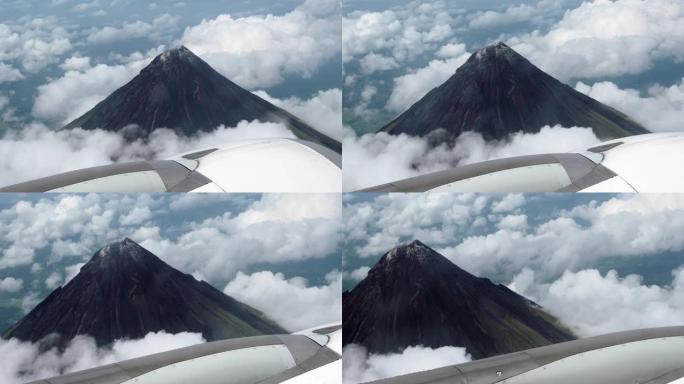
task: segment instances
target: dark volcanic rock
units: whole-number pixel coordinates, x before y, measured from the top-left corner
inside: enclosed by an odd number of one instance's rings
[[[622,113],[595,100],[562,83],[541,70],[503,43],[484,48],[472,55],[467,62],[458,69],[453,76],[440,86],[432,90],[397,118],[380,130],[396,135],[403,133],[415,136],[425,136],[440,129],[447,130],[439,136],[447,141],[452,141],[462,133],[468,131],[478,132],[487,140],[500,140],[516,132],[536,133],[545,125],[553,126],[559,124],[565,127],[591,127],[597,136],[604,139],[622,137],[636,134],[649,133],[646,129]]]
[[[173,268],[148,251],[129,239],[107,245],[96,253],[81,269],[78,275],[63,287],[59,287],[22,319],[3,333],[3,337],[35,342],[49,340],[50,345],[64,346],[77,335],[91,335],[101,346],[122,338],[134,339],[144,337],[147,333],[164,330],[169,333],[188,332],[201,332],[207,340],[287,332],[258,311],[224,294],[211,286]]]
[[[435,348],[445,346],[462,346],[476,359],[575,339],[574,335],[537,305],[503,286],[494,284],[490,280],[476,277],[463,270],[438,253],[418,241],[409,244],[398,247],[385,254],[362,281],[352,290],[343,295],[343,344],[353,343],[365,346],[370,352],[381,353],[397,352],[409,346],[421,345]]]
[[[117,90],[85,114],[66,125],[64,129],[79,127],[86,129],[99,128],[110,131],[123,131],[131,139],[148,136],[155,128],[164,127],[172,129],[183,135],[190,136],[202,131],[212,131],[222,124],[231,127],[243,120],[283,123],[299,138],[319,143],[340,153],[341,144],[314,129],[296,117],[240,87],[223,76],[185,47],[181,47],[160,54],[131,81]]]

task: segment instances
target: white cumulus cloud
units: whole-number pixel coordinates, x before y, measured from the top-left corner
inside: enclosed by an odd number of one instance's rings
[[[16,292],[20,291],[23,287],[23,279],[20,279],[12,277],[8,277],[6,278],[0,279],[0,292]]]
[[[189,333],[168,334],[163,332],[149,333],[143,338],[135,340],[118,340],[109,348],[98,348],[92,338],[85,336],[78,336],[69,343],[63,352],[53,349],[46,351],[42,351],[38,343],[23,342],[16,339],[5,340],[0,338],[0,354],[4,357],[0,363],[0,382],[7,384],[17,384],[109,364],[150,354],[162,352],[205,342],[201,334]]]
[[[281,83],[286,75],[311,76],[319,66],[338,55],[340,51],[340,3],[333,0],[307,0],[301,5],[285,15],[259,15],[243,17],[237,17],[227,14],[220,15],[213,19],[203,20],[200,24],[186,29],[180,42],[199,55],[222,74],[245,88],[254,89],[272,86]]]
[[[560,278],[549,283],[534,282],[534,273],[528,270],[523,272],[524,276],[516,278],[516,290],[520,293],[529,296],[581,336],[587,337],[626,330],[681,325],[684,314],[684,271],[680,269],[673,271],[673,280],[670,286],[646,285],[639,275],[620,276],[613,269],[604,275],[594,269],[586,269],[575,272],[566,271]],[[524,284],[520,284],[520,280],[526,280]]]
[[[591,129],[578,127],[566,128],[558,126],[552,127],[542,127],[539,133],[514,133],[508,139],[497,142],[488,142],[478,133],[464,132],[455,142],[452,149],[444,145],[431,147],[426,139],[401,134],[396,136],[390,135],[383,132],[356,137],[352,135],[347,136],[343,142],[344,154],[343,158],[344,178],[344,187],[347,192],[454,167],[454,166],[507,157],[546,153],[582,151],[600,142]]]
[[[417,372],[468,362],[471,358],[464,348],[447,346],[434,349],[421,346],[410,346],[400,353],[386,354],[369,354],[362,346],[351,344],[345,347],[343,353],[343,383],[348,384],[353,384],[367,382]]]
[[[241,272],[225,287],[224,293],[255,308],[260,310],[290,331],[297,331],[341,320],[341,280],[342,274],[334,270],[326,276],[326,285],[316,286],[310,285],[306,279],[299,277],[286,279],[283,274],[263,271],[247,275]]]
[[[612,82],[606,81],[588,85],[580,82],[576,85],[576,89],[599,101],[626,113],[632,118],[648,129],[655,132],[682,131],[684,118],[684,78],[677,83],[667,87],[656,84],[650,87],[644,96],[636,89],[622,89]]]
[[[580,6],[565,13],[562,18],[546,32],[538,30],[509,39],[509,45],[544,70],[561,79],[607,77],[628,74],[637,74],[652,68],[657,61],[667,59],[681,61],[684,56],[684,3],[668,0],[597,0],[583,2]]]

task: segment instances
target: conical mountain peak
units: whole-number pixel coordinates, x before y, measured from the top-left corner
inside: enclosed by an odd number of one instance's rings
[[[201,59],[186,47],[181,45],[181,46],[168,50],[156,56],[150,64],[145,69],[154,68],[158,68],[167,69],[174,64],[177,65],[181,63],[196,64],[204,63]]]
[[[503,60],[509,62],[519,59],[523,59],[523,57],[503,42],[498,42],[498,43],[489,45],[482,48],[472,56],[478,60],[488,59]]]
[[[416,136],[429,136],[433,143],[452,143],[464,132],[469,131],[481,134],[485,140],[502,140],[515,133],[538,133],[543,126],[590,127],[599,138],[610,139],[649,132],[622,113],[595,100],[550,76],[507,45],[500,42],[484,47],[476,52],[444,83],[431,91],[394,120],[380,130],[396,135],[405,134]]]
[[[558,323],[558,321],[528,300],[503,286],[473,275],[455,265],[446,258],[419,241],[414,241],[397,247],[386,253],[359,284],[343,296],[343,344],[361,344],[372,353],[387,353],[400,351],[409,346],[421,345],[436,348],[449,345],[463,347],[476,359],[573,339],[574,335]]]
[[[96,253],[67,284],[55,290],[22,319],[4,332],[3,337],[35,342],[42,340],[49,335],[57,335],[50,343],[62,348],[78,335],[88,335],[94,338],[98,345],[107,345],[118,339],[138,339],[150,332],[165,331],[169,333],[190,332],[200,332],[206,340],[210,340],[286,332],[282,328],[258,311],[226,295],[205,282],[199,282],[191,276],[175,269],[128,237],[107,244]]]
[[[129,238],[127,237],[121,240],[113,241],[107,244],[95,253],[89,261],[81,270],[98,269],[106,269],[111,268],[135,270],[139,269],[143,265],[147,265],[148,268],[152,266],[158,269],[167,266],[162,260]]]
[[[193,136],[203,131],[210,132],[220,126],[233,127],[243,121],[273,122],[285,125],[297,138],[319,143],[341,154],[341,143],[318,131],[296,117],[229,80],[183,45],[159,54],[129,82],[118,89],[85,114],[66,125],[64,129],[80,128],[88,130],[97,129],[123,132],[125,137],[130,140],[147,137],[157,128],[168,128],[184,136]]]
[[[442,263],[450,263],[450,261],[443,256],[426,245],[419,240],[414,240],[414,241],[395,247],[384,255],[380,260],[376,266],[385,269],[391,264],[403,264],[408,263],[417,264],[423,267],[430,265]]]

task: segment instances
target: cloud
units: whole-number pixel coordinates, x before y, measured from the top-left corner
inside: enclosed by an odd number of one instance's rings
[[[23,287],[23,281],[24,280],[12,277],[8,277],[0,280],[0,292],[8,292],[12,293],[20,291]]]
[[[354,249],[360,257],[377,257],[403,242],[418,239],[432,246],[449,244],[453,242],[454,234],[465,232],[476,218],[483,214],[489,203],[490,198],[486,195],[439,193],[432,194],[388,194],[380,195],[370,202],[363,202],[345,205],[344,210],[345,219],[343,225],[346,244],[359,243]]]
[[[139,194],[128,195],[74,194],[45,196],[35,201],[22,200],[0,211],[0,270],[37,263],[41,266],[63,260],[72,261],[64,273],[67,281],[78,271],[80,263],[88,260],[95,251],[111,241],[131,236],[143,246],[174,267],[186,273],[203,276],[216,285],[225,285],[243,268],[254,264],[275,263],[321,258],[337,254],[340,240],[339,227],[341,213],[340,196],[332,194],[270,194],[243,201],[242,206],[218,211],[204,209],[199,212],[207,212],[195,221],[189,220],[177,225],[170,233],[160,231],[167,209],[178,196]],[[205,198],[219,205],[228,197]],[[37,254],[47,256],[36,259]]]
[[[77,56],[72,56],[64,61],[60,66],[61,69],[65,71],[84,71],[91,68],[91,60],[89,57]]]
[[[106,26],[95,30],[87,36],[87,42],[95,44],[108,44],[121,41],[139,38],[145,38],[157,41],[162,39],[173,32],[178,28],[179,17],[165,13],[153,19],[151,23],[142,21],[128,22],[124,22],[121,27]]]
[[[436,45],[450,38],[454,33],[453,26],[459,24],[460,18],[443,2],[421,3],[414,2],[381,12],[371,12],[355,11],[344,16],[342,23],[343,59],[345,63],[353,60],[358,57],[365,57],[372,52],[378,54],[385,51],[391,54],[392,58],[398,62],[414,59],[426,52],[434,49]]]
[[[525,201],[525,198],[523,194],[519,194],[508,194],[501,200],[492,205],[492,211],[497,213],[502,212],[509,212],[514,210],[524,205]]]
[[[134,208],[129,212],[125,215],[123,215],[119,218],[119,222],[123,225],[134,225],[141,224],[152,217],[152,213],[148,206],[138,206]]]
[[[239,17],[223,14],[192,27],[186,28],[180,42],[199,55],[217,70],[243,87],[253,89],[268,87],[281,83],[287,75],[296,75],[309,78],[323,64],[340,53],[340,5],[338,1],[330,0],[308,0],[292,11],[280,16],[271,15]]]
[[[351,280],[358,281],[364,280],[370,270],[370,267],[364,266],[365,267],[360,267],[350,272],[345,272],[344,274],[344,278],[353,279]]]
[[[10,82],[20,80],[24,78],[21,72],[10,65],[0,62],[0,84],[4,82]]]
[[[18,23],[0,23],[0,61],[19,61],[26,72],[33,73],[38,72],[48,65],[56,61],[59,56],[72,49],[69,32],[61,25],[56,17],[46,17],[42,18],[22,18]],[[9,72],[15,78],[19,75],[15,72]],[[7,71],[3,64],[0,70]]]
[[[576,89],[581,92],[618,110],[628,112],[631,117],[648,129],[655,132],[662,132],[681,131],[684,118],[684,78],[677,83],[667,87],[656,85],[650,87],[644,96],[636,89],[620,89],[616,84],[607,81],[596,83],[590,86],[581,82],[577,84]]]
[[[37,304],[41,302],[37,292],[32,291],[27,294],[21,298],[20,302],[21,308],[24,314],[28,314],[32,310],[34,309]]]
[[[342,274],[337,271],[330,272],[326,277],[326,285],[316,286],[310,286],[305,278],[297,277],[286,279],[283,274],[266,271],[262,271],[247,275],[241,272],[225,287],[224,293],[261,311],[290,331],[297,331],[341,320],[341,284]]]
[[[62,281],[62,277],[60,273],[55,271],[51,274],[48,277],[45,281],[45,285],[48,289],[53,290],[59,286]]]
[[[37,87],[37,92],[32,111],[33,116],[42,120],[62,126],[85,113],[116,90],[137,75],[139,71],[149,63],[162,47],[155,50],[149,51],[140,58],[126,63],[112,65],[100,64],[93,66],[78,65],[88,58],[81,58],[76,62],[73,58],[64,63],[69,70],[60,77]]]
[[[295,97],[291,97],[284,99],[274,98],[264,91],[256,91],[254,94],[291,113],[306,122],[319,131],[341,142],[346,132],[342,125],[342,90],[335,88],[335,89],[323,90],[319,91],[310,98],[305,100]]]
[[[513,24],[525,22],[536,24],[544,23],[548,17],[564,11],[563,5],[568,1],[564,0],[539,0],[535,5],[524,4],[510,5],[503,11],[497,11],[489,10],[476,12],[472,17],[469,23],[469,27],[475,29],[499,28]]]
[[[523,230],[528,227],[527,220],[527,215],[521,214],[523,215],[508,215],[504,217],[496,224],[499,229],[518,230]]]
[[[203,276],[217,284],[224,284],[233,279],[239,271],[250,265],[262,263],[276,263],[321,258],[337,254],[340,239],[339,228],[341,212],[339,196],[326,194],[312,195],[271,194],[265,195],[235,216],[227,213],[193,224],[190,229],[178,236],[144,239],[140,244],[157,255],[174,267],[184,272]],[[187,254],[192,254],[193,258],[188,258]]]
[[[566,271],[560,278],[550,283],[542,283],[534,281],[535,273],[528,269],[517,277],[515,284],[516,291],[530,297],[560,319],[566,325],[570,327],[579,335],[585,337],[626,330],[681,325],[684,312],[684,271],[680,269],[673,271],[673,280],[671,286],[645,285],[639,275],[619,276],[617,272],[612,270],[604,275],[593,268],[574,272]],[[520,280],[526,280],[525,284],[520,284]]]
[[[509,39],[509,45],[544,70],[561,79],[607,77],[614,77],[627,74],[637,74],[652,68],[657,61],[667,59],[681,61],[684,57],[684,3],[668,0],[597,0],[583,2],[580,6],[565,13],[562,18],[546,32],[538,30]]]
[[[534,271],[536,280],[543,282],[553,281],[566,273],[595,267],[604,260],[619,258],[629,263],[632,257],[664,257],[663,253],[684,251],[684,239],[679,235],[684,227],[684,198],[676,194],[642,195],[615,195],[602,201],[583,199],[584,203],[572,203],[553,209],[539,202],[540,195],[431,193],[427,194],[382,194],[358,201],[345,202],[343,232],[347,250],[357,257],[377,257],[403,242],[419,239],[469,272],[479,276],[494,276],[511,280],[526,268]],[[530,284],[528,280],[513,281],[519,289]],[[510,213],[500,214],[502,206]]]
[[[80,269],[86,264],[84,263],[79,263],[66,267],[65,268],[66,278],[65,276],[64,284],[66,284],[72,280],[80,271]]]
[[[394,79],[394,84],[386,106],[387,109],[394,112],[402,112],[426,95],[429,91],[445,82],[455,73],[456,69],[462,65],[468,59],[470,55],[465,49],[465,45],[461,44],[455,45],[451,44],[443,47],[439,52],[443,55],[451,55],[451,57],[442,60],[436,59],[431,61],[424,67],[409,72]]]
[[[542,127],[539,133],[515,133],[505,140],[498,142],[488,142],[478,133],[464,132],[456,141],[452,149],[444,145],[432,147],[426,139],[404,135],[393,136],[383,132],[356,137],[351,135],[343,139],[343,149],[344,187],[346,191],[351,191],[454,167],[454,166],[507,157],[545,153],[582,151],[600,142],[590,128],[570,127]]]
[[[17,384],[109,364],[142,356],[197,344],[204,342],[201,334],[189,333],[168,334],[163,332],[149,333],[143,338],[136,340],[116,340],[111,348],[98,348],[93,338],[85,336],[78,336],[69,343],[65,350],[61,352],[54,348],[47,351],[42,351],[38,343],[34,344],[13,339],[8,340],[0,339],[0,354],[4,357],[0,363],[0,382],[8,384]]]
[[[410,346],[400,353],[396,353],[384,355],[378,354],[369,354],[361,345],[349,344],[343,350],[343,383],[348,384],[366,382],[438,368],[450,365],[461,364],[472,360],[464,348],[448,346],[434,349],[421,346]]]
[[[388,57],[370,52],[360,60],[361,69],[364,74],[371,74],[378,71],[385,71],[398,68],[400,66],[395,59],[391,57]]]
[[[677,195],[637,196],[614,196],[601,204],[593,202],[576,206],[570,210],[557,212],[545,220],[527,228],[500,228],[451,241],[456,244],[437,249],[458,265],[477,275],[502,274],[512,276],[526,267],[534,270],[538,279],[553,279],[568,271],[575,271],[593,266],[603,258],[616,257],[649,256],[656,257],[664,252],[679,252],[684,250],[684,242],[678,234],[684,226],[684,200]]]
[[[151,159],[166,159],[188,151],[213,146],[217,143],[223,143],[239,140],[280,137],[294,138],[292,132],[283,125],[274,123],[247,122],[243,121],[232,127],[219,126],[213,132],[202,132],[192,138],[182,137],[168,129],[156,129],[147,139],[129,142],[119,133],[97,129],[93,130],[78,129],[53,131],[41,124],[29,124],[19,131],[6,132],[0,139],[0,185],[4,186],[16,183],[72,170],[118,162]],[[32,155],[37,152],[42,153],[39,158]]]

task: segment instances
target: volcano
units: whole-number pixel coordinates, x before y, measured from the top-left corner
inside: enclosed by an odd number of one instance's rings
[[[3,337],[45,343],[50,346],[63,347],[77,335],[88,335],[94,338],[98,345],[107,345],[118,339],[138,339],[150,332],[165,331],[169,333],[190,332],[201,333],[207,341],[229,338],[267,334],[288,333],[257,310],[226,295],[211,286],[173,268],[136,243],[127,238],[121,241],[110,243],[95,253],[74,278],[64,286],[55,290],[23,318],[3,333]]]
[[[166,127],[186,136],[192,136],[202,131],[211,131],[222,125],[233,127],[243,120],[282,123],[298,138],[318,143],[336,151],[341,152],[341,144],[313,128],[295,116],[242,88],[217,72],[208,64],[185,47],[181,47],[161,53],[131,81],[115,91],[89,111],[66,125],[63,129],[81,128],[90,130],[98,128],[109,131],[122,131],[125,137],[131,140],[147,136],[157,128]]]
[[[443,84],[432,90],[398,117],[379,130],[395,135],[403,133],[414,136],[431,136],[434,142],[453,142],[461,133],[469,131],[480,133],[485,140],[501,140],[516,132],[535,133],[545,126],[588,127],[601,139],[609,139],[647,133],[646,129],[622,113],[595,100],[550,76],[502,42],[483,48],[475,53]]]
[[[464,347],[473,358],[483,358],[575,339],[573,334],[537,305],[502,285],[493,284],[490,280],[473,276],[418,240],[409,244],[397,247],[386,253],[355,288],[343,294],[343,344],[361,344],[371,353],[388,353],[399,352],[407,347],[420,345],[433,348],[448,346]]]

